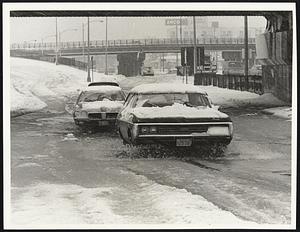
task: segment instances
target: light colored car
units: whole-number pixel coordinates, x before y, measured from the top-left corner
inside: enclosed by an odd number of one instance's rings
[[[142,74],[144,76],[154,76],[154,72],[152,67],[143,67]]]
[[[118,116],[116,125],[123,142],[136,145],[141,144],[166,144],[181,147],[187,147],[203,145],[218,144],[224,146],[228,145],[231,141],[233,136],[233,124],[228,115],[219,111],[217,106],[213,106],[206,92],[202,91],[200,87],[188,84],[166,84],[146,84],[135,87],[129,93],[123,107]]]
[[[105,85],[96,86],[88,86],[80,93],[74,107],[73,116],[74,121],[76,125],[81,125],[87,123],[93,123],[102,126],[114,125],[117,116],[119,112],[123,105],[125,99],[125,95],[121,88],[117,86]]]

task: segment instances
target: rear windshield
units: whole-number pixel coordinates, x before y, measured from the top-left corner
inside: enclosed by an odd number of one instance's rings
[[[91,102],[108,100],[113,101],[124,101],[125,99],[125,98],[124,94],[120,91],[111,91],[107,92],[84,92],[80,97],[79,102]]]

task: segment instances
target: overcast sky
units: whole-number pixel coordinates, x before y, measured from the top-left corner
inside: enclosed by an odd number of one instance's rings
[[[167,26],[165,26],[165,21],[166,17],[108,17],[108,39],[126,39],[159,38],[167,38]],[[35,40],[39,43],[43,37],[44,42],[55,42],[55,17],[22,17],[18,18],[10,17],[10,43],[24,43],[24,41],[31,42]],[[87,17],[62,17],[58,19],[58,31],[62,32],[61,41],[82,41],[82,24],[87,22]],[[105,17],[90,17],[90,40],[105,40]],[[219,22],[219,27],[238,27],[243,28],[244,24],[243,17],[238,16],[234,17],[207,17]],[[265,28],[266,21],[264,17],[248,17],[248,26],[250,27]],[[101,24],[100,20],[104,21]]]

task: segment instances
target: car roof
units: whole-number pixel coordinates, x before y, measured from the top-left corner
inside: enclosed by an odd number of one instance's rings
[[[164,83],[160,83],[158,84],[143,84],[135,87],[129,92],[134,93],[144,94],[159,93],[199,93],[207,95],[208,94],[199,87],[191,84],[184,84],[178,83],[174,84]]]
[[[85,92],[98,92],[96,91],[104,92],[108,92],[113,91],[113,92],[117,91],[121,91],[121,88],[118,86],[102,85],[98,86],[89,86],[82,90]]]
[[[92,82],[87,85],[89,86],[118,86],[120,85],[116,82],[110,81],[103,81],[99,82]]]

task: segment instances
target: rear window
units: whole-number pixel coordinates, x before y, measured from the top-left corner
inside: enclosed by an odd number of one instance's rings
[[[122,91],[118,91],[100,92],[88,92],[88,91],[82,93],[79,98],[79,102],[91,102],[107,100],[114,101],[124,101],[125,99],[125,97]]]

